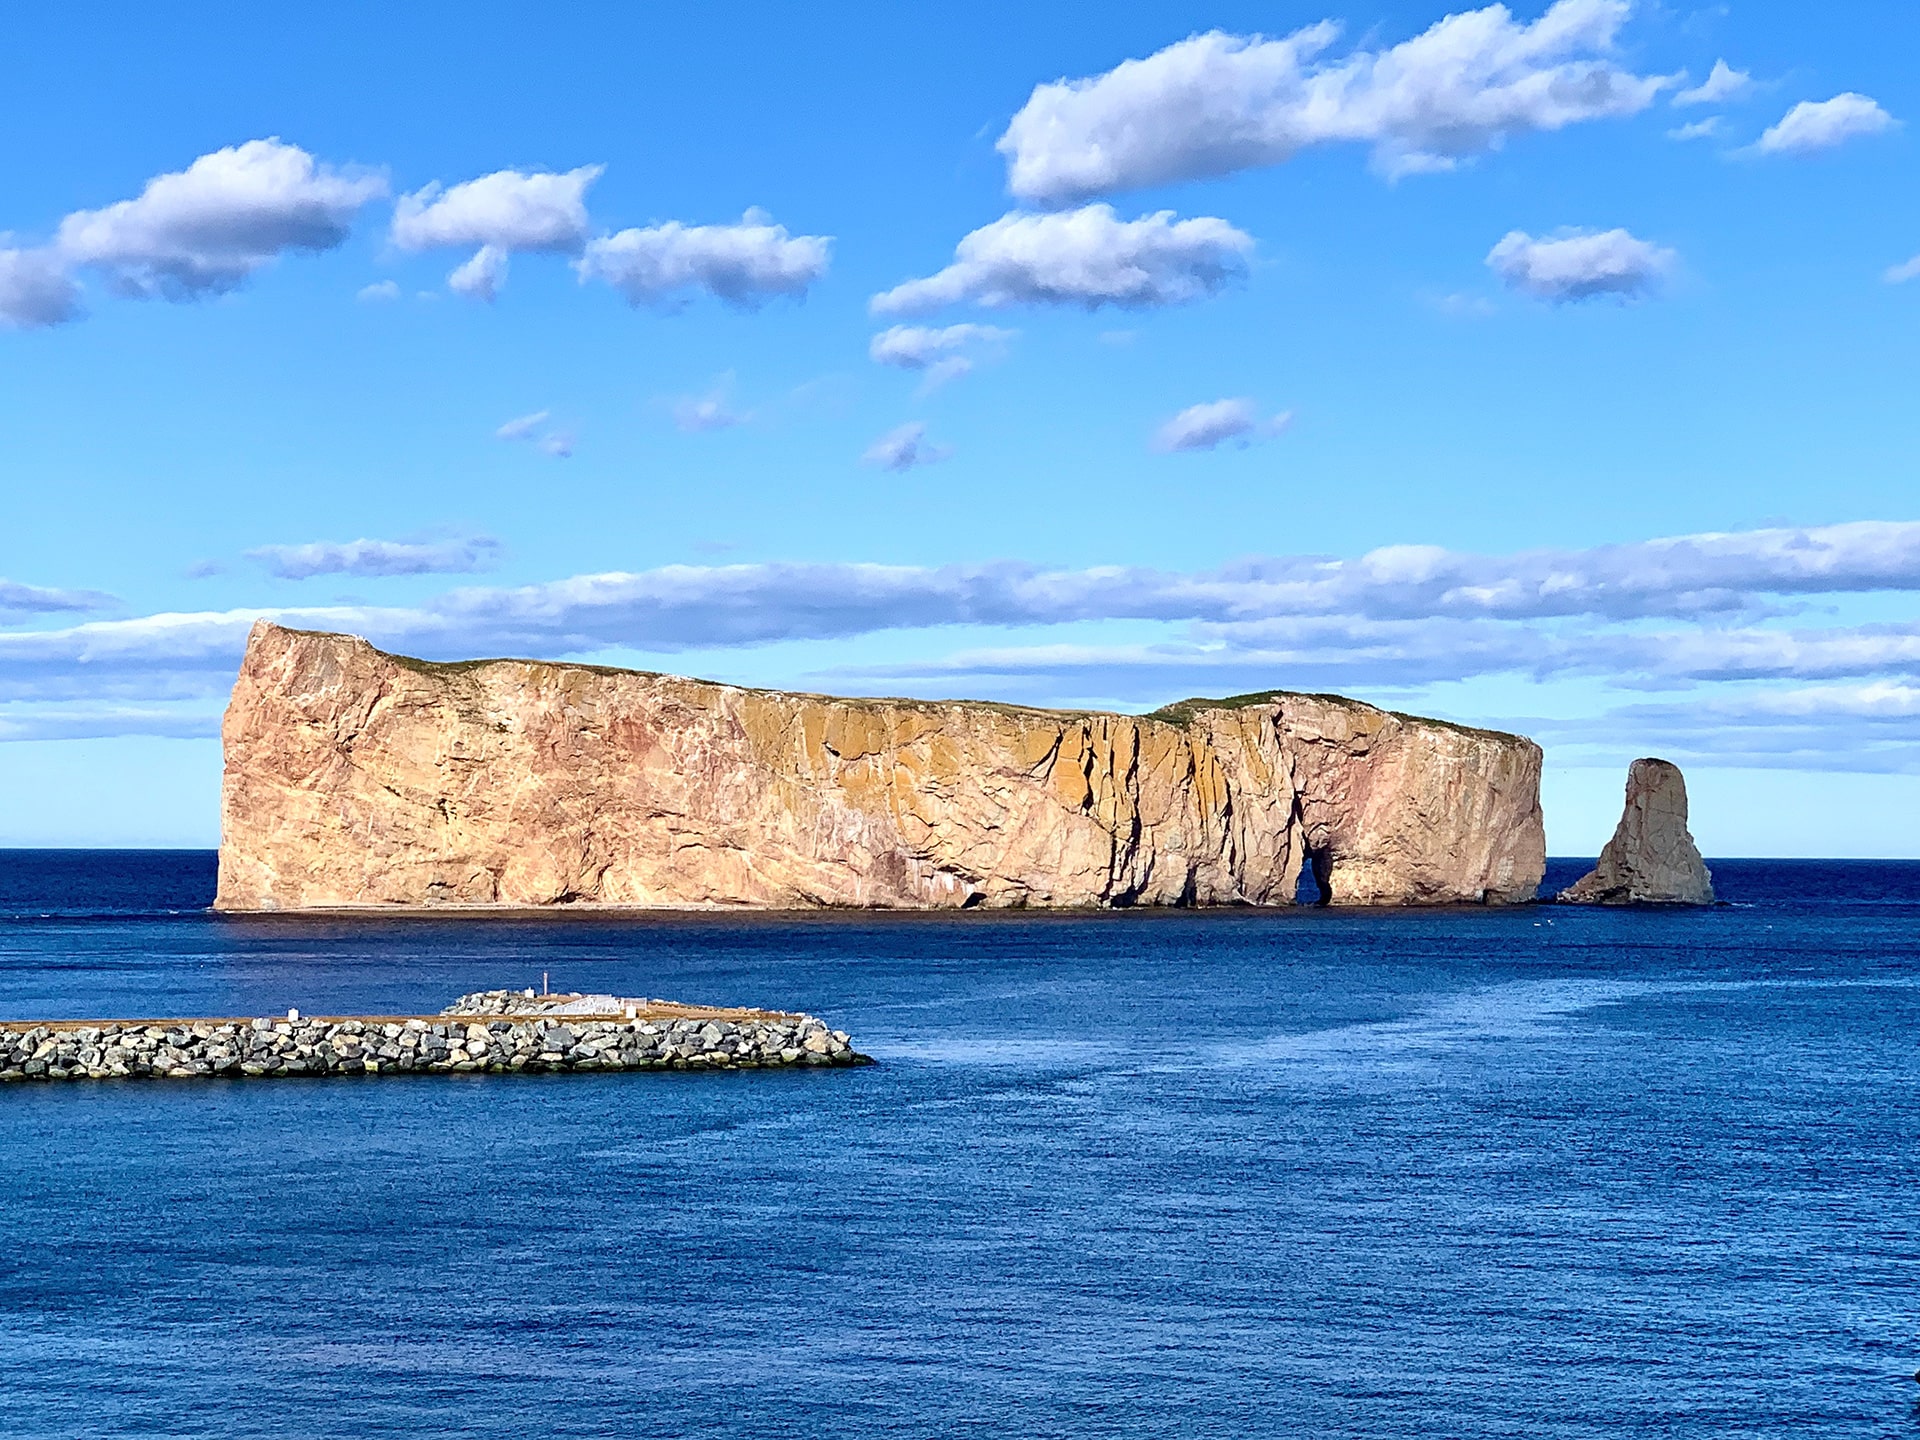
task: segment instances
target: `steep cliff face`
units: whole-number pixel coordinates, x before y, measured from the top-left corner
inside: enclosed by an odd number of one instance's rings
[[[388,655],[353,637],[293,631],[256,625],[226,717],[219,907],[233,911],[355,906],[958,907],[1291,904],[1303,861],[1314,865],[1334,903],[1397,904],[1531,900],[1544,870],[1538,747],[1521,738],[1408,718],[1342,699],[1281,694],[1224,702],[1193,701],[1150,716],[1045,711],[981,703],[832,699],[585,666],[507,660],[435,665]]]

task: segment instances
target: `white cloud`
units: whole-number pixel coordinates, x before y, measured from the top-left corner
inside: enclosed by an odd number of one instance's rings
[[[1753,87],[1750,73],[1733,69],[1723,58],[1716,61],[1708,78],[1699,86],[1681,90],[1671,99],[1674,106],[1718,104],[1741,98]]]
[[[1849,91],[1822,102],[1799,102],[1777,123],[1764,133],[1754,147],[1759,153],[1802,155],[1833,148],[1851,139],[1878,134],[1893,128],[1896,122],[1874,99]]]
[[[1128,221],[1119,220],[1110,205],[1096,204],[1069,211],[1044,214],[1011,213],[965,236],[957,246],[955,262],[930,277],[907,282],[874,297],[869,308],[884,315],[921,313],[964,301],[995,308],[1019,304],[1072,304],[1092,310],[1107,305],[1134,308],[1182,303],[1203,298],[1244,273],[1253,239],[1220,218],[1202,217],[1176,221],[1171,210]]]
[[[952,457],[952,447],[929,443],[925,438],[926,427],[923,422],[909,422],[899,426],[877,439],[862,456],[862,462],[895,472],[904,472],[916,466],[936,463]]]
[[[1890,267],[1883,274],[1884,281],[1891,284],[1905,283],[1920,277],[1920,254],[1908,260]]]
[[[1422,297],[1424,302],[1439,314],[1456,319],[1481,319],[1496,314],[1497,306],[1484,296],[1461,292],[1432,294]]]
[[[1638,239],[1622,228],[1601,232],[1570,230],[1539,239],[1519,230],[1508,233],[1489,253],[1485,262],[1509,288],[1543,300],[1560,303],[1610,295],[1636,299],[1651,293],[1672,270],[1677,260],[1675,252]]]
[[[498,541],[484,535],[434,542],[403,542],[363,539],[343,543],[331,542],[262,546],[245,553],[276,577],[295,580],[335,574],[376,577],[446,573],[470,573],[492,568],[501,548]]]
[[[1291,411],[1263,418],[1254,402],[1246,398],[1232,398],[1193,405],[1184,409],[1160,426],[1153,437],[1152,448],[1163,453],[1210,449],[1234,439],[1243,445],[1280,434],[1291,422]]]
[[[705,395],[681,397],[673,403],[672,414],[676,428],[686,433],[700,433],[736,427],[745,423],[751,417],[732,408],[730,397],[734,377],[731,372],[718,379]]]
[[[100,268],[118,294],[187,299],[230,290],[284,252],[329,250],[344,241],[357,210],[386,192],[386,180],[376,174],[335,171],[299,148],[274,139],[251,141],[201,156],[184,171],[150,179],[137,199],[67,216],[59,226],[54,248],[66,263]]]
[[[35,586],[0,578],[0,617],[89,612],[111,608],[118,603],[113,597],[100,592]]]
[[[450,272],[447,283],[450,290],[465,297],[491,303],[505,283],[509,262],[507,251],[495,245],[484,245],[469,259]]]
[[[109,703],[20,707],[0,701],[0,741],[89,739],[135,735],[175,738],[217,738],[220,732],[220,714],[200,707],[131,706]]]
[[[505,441],[515,441],[529,439],[549,418],[551,412],[545,409],[506,421],[495,430],[495,438]]]
[[[666,303],[679,292],[690,289],[703,290],[733,304],[751,308],[774,296],[801,297],[829,268],[831,237],[791,235],[762,211],[749,210],[738,225],[688,226],[675,222],[628,230],[589,242],[575,268],[582,282],[597,278],[614,287],[634,305]]]
[[[510,419],[494,431],[496,439],[511,442],[529,442],[542,452],[556,458],[567,458],[572,455],[576,441],[575,435],[569,430],[547,428],[542,434],[543,427],[547,427],[552,414],[547,409]]]
[[[919,392],[925,394],[972,371],[982,360],[998,357],[1019,332],[994,326],[965,323],[943,327],[896,325],[871,337],[869,357],[877,363],[919,372],[925,376]]]
[[[391,238],[401,249],[492,247],[501,251],[538,251],[575,254],[585,242],[590,224],[584,194],[605,168],[594,164],[563,173],[504,170],[446,188],[433,184],[399,198],[392,221]]]
[[[382,303],[396,301],[401,297],[401,289],[396,281],[388,280],[371,283],[363,287],[356,293],[356,300],[365,303]]]
[[[56,254],[47,250],[0,248],[0,324],[12,328],[36,328],[59,324],[77,318],[80,312],[79,291]]]
[[[1670,81],[1633,75],[1606,59],[1630,10],[1629,0],[1560,0],[1533,24],[1517,23],[1503,4],[1447,16],[1418,37],[1387,49],[1328,56],[1340,28],[1326,21],[1274,40],[1209,31],[1095,77],[1038,85],[997,144],[1009,166],[1009,189],[1022,200],[1052,206],[1146,186],[1277,164],[1308,146],[1341,142],[1369,145],[1376,168],[1389,175],[1448,169],[1466,157],[1498,147],[1511,135],[1638,113]]]
[[[1724,123],[1723,117],[1714,116],[1688,123],[1670,129],[1666,132],[1668,138],[1680,141],[1709,138],[1721,133]]]
[[[411,606],[336,605],[157,615],[0,634],[0,738],[93,724],[169,725],[174,702],[210,702],[230,684],[249,623],[260,614],[296,626],[361,633],[384,648],[445,659],[487,654],[580,655],[616,648],[659,654],[961,626],[1001,630],[1127,622],[1127,644],[1068,629],[1048,644],[999,644],[877,669],[827,671],[896,693],[928,688],[1054,703],[1163,702],[1175,696],[1275,688],[1399,691],[1484,675],[1571,681],[1628,691],[1689,691],[1688,705],[1616,708],[1587,721],[1521,724],[1555,743],[1637,744],[1640,734],[1691,733],[1705,755],[1723,731],[1727,754],[1806,753],[1806,769],[1920,763],[1912,697],[1920,688],[1920,622],[1795,627],[1781,600],[1879,591],[1920,595],[1920,522],[1902,521],[1684,536],[1585,549],[1481,555],[1416,545],[1387,546],[1350,559],[1285,554],[1192,573],[1109,566],[1060,570],[1013,562],[933,567],[848,564],[709,564],[581,576],[533,586],[460,586]],[[1595,716],[1593,689],[1581,689],[1581,714]]]

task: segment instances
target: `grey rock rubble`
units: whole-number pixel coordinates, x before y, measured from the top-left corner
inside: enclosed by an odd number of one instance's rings
[[[1556,897],[1559,903],[1613,905],[1711,905],[1715,900],[1710,874],[1688,829],[1688,798],[1680,768],[1664,760],[1644,758],[1634,761],[1629,770],[1623,816],[1593,870]]]
[[[479,1009],[431,1017],[348,1017],[214,1020],[0,1023],[0,1081],[131,1078],[331,1076],[437,1072],[572,1072],[622,1070],[717,1070],[849,1066],[873,1063],[853,1049],[848,1035],[809,1015],[703,1009],[654,1001],[617,1001],[618,1011],[600,1016],[507,1013]],[[600,997],[547,997],[565,1003]],[[492,992],[497,997],[527,998],[518,992]]]

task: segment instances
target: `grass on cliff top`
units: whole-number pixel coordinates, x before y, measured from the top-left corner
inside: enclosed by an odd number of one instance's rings
[[[342,633],[279,627],[295,634],[356,641],[396,665],[422,675],[444,677],[469,674],[499,663],[559,670],[575,670],[604,675],[673,679],[696,679],[658,672],[580,662],[539,660],[520,657],[497,657],[437,662],[380,650],[359,637]],[[1298,692],[1275,689],[1218,698],[1190,697],[1136,717],[1185,729],[1201,711],[1244,709],[1290,698],[1315,700],[1357,709],[1378,709],[1354,698],[1326,692]],[[772,688],[730,685],[726,687],[763,694],[788,694],[852,705],[923,705],[962,704],[1011,714],[1096,715],[1123,713],[1079,708],[1026,706],[1004,702],[962,698],[935,699],[891,696],[870,697],[827,695],[810,692],[779,691]],[[1398,711],[1383,712],[1403,720],[1431,725],[1470,735],[1510,738],[1506,733]]]
[[[1187,726],[1199,712],[1210,710],[1233,710],[1252,707],[1286,699],[1315,700],[1357,709],[1380,709],[1362,701],[1329,692],[1297,692],[1281,690],[1267,690],[1220,698],[1195,697],[1176,702],[1153,712],[1145,717],[1180,726]],[[1395,710],[1382,712],[1404,721],[1421,723],[1469,735],[1509,738],[1508,733]]]

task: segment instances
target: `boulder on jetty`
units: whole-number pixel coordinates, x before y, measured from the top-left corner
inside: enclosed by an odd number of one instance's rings
[[[450,1072],[580,1072],[634,1070],[724,1070],[865,1065],[872,1061],[852,1048],[850,1036],[809,1015],[751,1010],[719,1010],[647,1000],[573,996],[546,997],[548,1004],[521,1003],[520,991],[465,996],[438,1016],[301,1017],[297,1010],[284,1018],[37,1022],[0,1022],[0,1082],[122,1078],[264,1077],[279,1078]],[[596,1014],[571,1002],[611,1000],[615,1008]]]
[[[232,911],[391,907],[1079,907],[1293,903],[1303,866],[1335,904],[1516,903],[1533,899],[1544,868],[1539,747],[1521,737],[1404,716],[1336,697],[1273,693],[1176,705],[1149,716],[1043,710],[988,703],[836,698],[758,690],[594,666],[503,659],[438,665],[384,653],[356,637],[293,631],[262,622],[254,628],[227,714],[218,908]]]
[[[1557,896],[1560,903],[1614,905],[1710,905],[1715,902],[1710,874],[1688,829],[1688,799],[1683,775],[1677,766],[1660,759],[1644,758],[1634,761],[1629,770],[1623,814],[1595,869]]]

